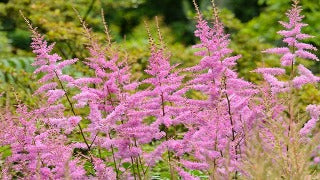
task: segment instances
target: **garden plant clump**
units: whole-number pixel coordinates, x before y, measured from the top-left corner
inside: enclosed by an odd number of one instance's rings
[[[193,47],[196,55],[202,59],[196,65],[182,69],[180,64],[171,64],[171,54],[165,43],[166,37],[162,35],[157,19],[157,38],[153,36],[148,23],[145,24],[149,40],[150,58],[141,78],[131,71],[130,55],[113,41],[102,10],[102,22],[105,32],[105,43],[96,38],[84,20],[78,16],[87,42],[85,46],[91,55],[84,59],[73,58],[65,60],[58,53],[53,53],[55,43],[49,43],[21,12],[32,34],[31,48],[36,57],[32,64],[35,76],[39,78],[37,90],[32,95],[40,99],[37,108],[31,108],[17,98],[17,104],[1,109],[0,124],[0,144],[2,151],[9,152],[0,163],[1,179],[132,179],[136,180],[165,178],[190,180],[195,179],[318,179],[320,162],[320,141],[317,124],[320,114],[320,104],[301,104],[300,93],[305,86],[316,86],[320,79],[303,65],[309,60],[320,61],[314,52],[318,49],[314,46],[303,41],[314,37],[303,32],[303,28],[308,25],[303,22],[302,8],[297,0],[293,0],[291,9],[286,12],[287,20],[278,22],[284,27],[277,33],[283,38],[280,47],[265,49],[262,54],[275,54],[274,59],[279,62],[279,67],[269,67],[265,66],[254,69],[249,73],[259,75],[262,79],[261,83],[249,82],[237,74],[237,61],[243,57],[234,53],[230,46],[230,36],[226,33],[217,8],[212,1],[213,19],[207,22],[194,0],[197,22],[194,34],[199,40]],[[80,64],[90,69],[90,73],[79,76],[70,76],[68,69],[75,64]],[[160,167],[166,173],[165,177],[156,173]]]

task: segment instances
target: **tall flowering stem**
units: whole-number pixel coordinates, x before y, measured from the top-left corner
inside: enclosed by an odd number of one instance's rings
[[[291,9],[285,14],[289,17],[289,22],[285,22],[281,21],[279,23],[286,29],[284,30],[278,31],[278,35],[279,34],[284,37],[283,42],[289,46],[285,47],[275,48],[269,49],[264,52],[278,54],[282,55],[281,62],[282,66],[291,66],[290,70],[289,85],[288,89],[290,90],[289,97],[289,120],[290,120],[288,129],[288,133],[290,133],[290,127],[292,122],[294,118],[294,104],[293,95],[294,81],[292,81],[295,77],[295,62],[297,57],[301,58],[314,60],[318,61],[319,59],[313,54],[307,50],[317,50],[315,47],[309,44],[301,42],[299,41],[313,37],[309,35],[302,33],[301,29],[308,25],[301,22],[304,16],[300,15],[302,8],[298,5],[299,1],[298,0],[294,0]]]
[[[278,109],[271,108],[271,110],[274,114],[265,121],[266,125],[261,127],[261,131],[264,135],[266,144],[265,143],[264,148],[273,149],[276,147],[275,143],[278,142],[277,146],[284,146],[285,152],[281,149],[278,151],[281,151],[279,157],[286,157],[285,160],[290,166],[291,160],[297,161],[297,158],[295,154],[296,149],[295,144],[291,142],[300,140],[295,140],[296,136],[296,130],[300,122],[297,121],[297,115],[295,112],[296,107],[295,106],[296,93],[304,84],[314,84],[320,81],[320,78],[316,76],[302,64],[298,64],[298,58],[314,60],[315,61],[319,61],[318,57],[309,51],[318,49],[312,45],[300,41],[314,37],[310,35],[302,33],[302,28],[308,25],[302,22],[304,17],[301,13],[302,9],[299,5],[299,0],[293,0],[292,6],[286,14],[290,22],[286,22],[280,21],[279,23],[286,29],[277,32],[283,37],[283,42],[288,45],[284,47],[273,48],[262,51],[265,53],[281,55],[281,68],[259,68],[254,71],[261,74],[262,74],[265,80],[269,85],[273,97],[278,103]],[[315,124],[318,115],[316,105],[307,105],[307,111],[309,111],[312,118],[309,120],[299,132],[303,140]],[[286,130],[280,130],[285,134],[285,138],[279,139],[275,134],[275,129],[268,127],[267,123],[272,125],[273,124],[279,123],[281,127]],[[288,98],[287,100],[288,104],[286,107],[281,104],[280,94],[285,94]],[[280,81],[277,76],[286,77],[287,81]],[[285,67],[289,67],[289,73],[286,74]],[[300,75],[295,75],[297,70]],[[297,162],[294,166],[298,167]],[[276,121],[274,122],[267,122],[269,121]],[[263,117],[268,114],[264,114]],[[288,115],[285,114],[286,111]]]
[[[238,77],[234,69],[236,62],[241,56],[231,56],[232,50],[228,47],[230,42],[229,35],[224,33],[224,28],[218,17],[218,13],[214,5],[214,20],[212,28],[209,26],[208,21],[204,20],[195,2],[194,1],[198,16],[198,22],[195,34],[201,41],[193,47],[199,49],[195,54],[202,57],[198,65],[185,69],[193,74],[192,78],[182,90],[189,91],[201,92],[203,99],[197,99],[189,98],[186,102],[188,109],[180,115],[183,117],[189,117],[190,120],[185,119],[185,123],[188,130],[184,137],[184,141],[183,145],[186,152],[194,155],[196,161],[185,161],[181,162],[182,166],[193,169],[202,170],[206,169],[211,176],[225,176],[234,173],[237,178],[237,168],[241,155],[241,151],[245,136],[245,129],[251,127],[254,121],[255,114],[250,108],[250,99],[256,92],[254,85]]]
[[[69,83],[73,81],[73,78],[70,76],[62,74],[62,69],[67,66],[75,63],[78,59],[72,59],[59,62],[62,58],[57,54],[50,54],[55,44],[48,45],[43,36],[41,36],[31,24],[28,19],[24,16],[22,12],[20,11],[21,14],[25,20],[33,34],[31,46],[33,48],[33,52],[37,55],[36,60],[32,65],[38,68],[33,72],[37,74],[40,73],[47,73],[38,81],[44,84],[36,91],[36,95],[37,94],[45,92],[48,97],[48,103],[49,105],[54,103],[58,100],[63,96],[66,97],[69,104],[74,117],[77,117],[78,120],[75,123],[69,122],[70,124],[67,131],[70,131],[75,125],[79,127],[80,133],[89,151],[90,151],[90,147],[88,142],[82,130],[82,128],[79,122],[79,116],[76,115],[72,102],[71,102],[67,91],[63,85],[63,82]],[[54,80],[55,77],[59,83],[61,89],[57,89],[58,85]],[[66,123],[64,122],[58,122],[61,123]]]
[[[142,127],[141,135],[145,134],[143,139],[139,136],[135,138],[138,145],[139,144],[145,144],[153,140],[159,140],[161,143],[153,152],[144,154],[145,163],[147,168],[154,166],[157,161],[161,159],[162,154],[166,152],[168,153],[168,163],[172,179],[174,179],[174,170],[172,164],[173,160],[171,154],[172,149],[169,144],[176,140],[171,140],[169,136],[168,137],[169,128],[184,123],[183,119],[179,118],[179,114],[184,110],[184,99],[178,89],[181,87],[184,76],[180,76],[175,69],[177,65],[170,65],[170,56],[165,49],[162,40],[162,36],[159,29],[159,25],[157,23],[160,45],[157,45],[152,37],[147,24],[146,24],[149,37],[151,55],[149,59],[149,63],[145,72],[150,76],[142,81],[141,84],[149,85],[147,89],[139,91],[129,97],[128,102],[134,102],[135,106],[128,109],[129,113],[128,114],[129,121],[135,121],[141,123]],[[156,118],[147,126],[143,121],[148,118]],[[147,140],[145,137],[150,132],[154,132]]]
[[[91,123],[87,129],[87,131],[91,132],[92,145],[102,148],[110,149],[112,154],[112,158],[116,175],[116,179],[120,179],[119,172],[122,156],[117,155],[116,150],[121,141],[117,136],[117,130],[118,122],[115,117],[118,115],[122,116],[123,107],[121,103],[126,97],[128,92],[131,88],[135,89],[136,83],[130,83],[130,74],[126,59],[120,60],[118,53],[114,51],[114,47],[112,46],[111,37],[106,22],[105,22],[103,10],[101,10],[102,21],[104,25],[107,43],[107,46],[102,46],[94,36],[83,20],[79,17],[89,43],[87,47],[90,53],[90,57],[88,57],[84,63],[94,70],[94,77],[84,77],[77,79],[72,83],[68,84],[71,86],[75,86],[81,90],[80,93],[73,97],[77,102],[76,106],[80,108],[89,105],[90,111],[88,118],[91,122]],[[116,132],[115,138],[111,137],[113,132]],[[95,88],[91,88],[91,84],[95,84]],[[105,133],[108,136],[106,137],[100,135]],[[120,123],[122,124],[125,122],[120,119]]]
[[[317,48],[310,44],[305,43],[300,41],[314,37],[307,34],[302,33],[302,28],[309,25],[302,22],[304,17],[301,13],[302,9],[298,4],[300,0],[293,0],[292,8],[286,13],[289,20],[289,22],[278,21],[286,29],[277,32],[283,37],[283,42],[288,45],[285,47],[274,48],[268,49],[262,52],[273,54],[277,54],[282,56],[280,60],[283,67],[290,66],[290,70],[289,77],[287,82],[282,82],[277,79],[274,75],[280,75],[285,73],[285,69],[281,70],[280,68],[260,68],[255,71],[262,74],[266,80],[270,85],[273,93],[285,92],[289,92],[289,103],[288,108],[289,116],[288,133],[290,133],[290,127],[294,120],[294,92],[296,88],[300,88],[304,85],[308,83],[315,83],[320,81],[319,77],[314,76],[311,71],[306,68],[302,64],[296,65],[296,58],[310,59],[311,60],[319,61],[317,56],[310,52],[310,50],[317,50]],[[300,76],[295,76],[296,66]],[[273,73],[277,71],[281,71],[281,73]]]

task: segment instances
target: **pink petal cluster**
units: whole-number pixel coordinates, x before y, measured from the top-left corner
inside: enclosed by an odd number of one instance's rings
[[[185,160],[181,161],[181,165],[189,169],[195,169],[208,170],[213,167],[208,165],[213,164],[222,172],[225,168],[226,157],[230,158],[234,165],[229,168],[237,172],[235,164],[240,160],[240,152],[243,147],[244,137],[243,126],[250,128],[254,121],[255,114],[249,105],[251,97],[257,93],[253,84],[240,78],[234,70],[235,63],[241,56],[231,56],[232,50],[228,48],[230,42],[229,35],[224,33],[223,26],[217,16],[212,28],[209,26],[199,12],[197,28],[194,35],[200,39],[200,43],[193,47],[201,50],[195,54],[202,57],[198,65],[187,69],[187,71],[191,71],[194,75],[191,80],[187,82],[187,86],[184,91],[194,91],[201,92],[205,98],[204,100],[192,99],[187,99],[186,103],[187,109],[178,116],[185,118],[185,124],[189,131],[184,134],[183,145],[184,153],[192,154],[195,159],[201,163]]]
[[[280,60],[282,66],[291,66],[291,73],[294,73],[295,64],[295,60],[297,57],[301,58],[314,60],[318,61],[318,57],[307,50],[317,50],[315,47],[309,44],[301,42],[299,41],[309,38],[314,37],[309,35],[301,33],[303,27],[308,25],[301,22],[304,16],[300,15],[302,10],[300,6],[298,6],[298,1],[294,1],[292,8],[285,14],[289,17],[289,22],[280,21],[280,24],[286,29],[277,32],[284,37],[283,42],[287,43],[287,47],[274,48],[268,49],[263,52],[267,53],[283,55]],[[309,70],[301,64],[297,66],[300,76],[295,77],[291,77],[288,82],[279,81],[275,76],[285,74],[285,70],[280,68],[258,68],[253,72],[261,73],[266,81],[270,84],[273,93],[286,92],[290,91],[292,89],[291,85],[297,88],[300,88],[304,85],[308,83],[316,83],[319,81],[319,77],[314,76],[310,70]]]
[[[300,131],[300,134],[303,136],[310,134],[311,130],[315,127],[318,120],[319,120],[320,112],[320,106],[314,105],[308,105],[307,108],[306,108],[309,113],[311,117],[311,119],[305,123],[303,127]]]
[[[65,106],[58,101],[64,96],[68,96],[65,88],[65,84],[72,83],[73,79],[71,76],[63,74],[62,69],[77,62],[77,59],[66,60],[62,61],[62,58],[56,53],[52,54],[51,52],[54,47],[54,44],[48,45],[47,41],[37,32],[35,28],[32,28],[30,24],[29,25],[33,33],[31,47],[36,55],[35,61],[32,65],[36,67],[35,74],[41,74],[42,76],[38,82],[42,85],[35,91],[34,96],[43,93],[47,98],[47,104],[45,109],[55,109],[56,106]],[[66,132],[70,133],[71,128],[65,124],[69,124],[66,117],[59,118],[57,117],[51,117],[48,110],[43,114],[47,114],[46,119],[49,119],[50,123],[53,123],[64,130],[66,127]],[[63,113],[64,109],[60,109],[60,113]]]
[[[300,14],[302,10],[300,6],[299,7],[296,1],[292,6],[292,7],[286,14],[289,19],[289,22],[285,22],[281,21],[279,23],[286,29],[284,30],[278,31],[278,35],[279,34],[284,37],[283,42],[285,43],[289,46],[285,47],[275,48],[268,49],[263,52],[267,53],[276,54],[282,55],[281,62],[282,66],[290,66],[295,63],[295,58],[300,57],[300,58],[309,59],[317,61],[319,61],[319,60],[316,55],[315,55],[307,50],[317,50],[315,46],[305,43],[299,41],[313,37],[312,36],[302,33],[301,31],[303,27],[307,26],[307,24],[302,23],[302,18],[303,20],[304,16]]]
[[[320,81],[320,77],[318,77],[314,75],[313,74],[313,73],[301,64],[298,67],[298,69],[300,76],[295,77],[292,81],[295,87],[300,88],[304,85],[308,83],[312,83],[312,84],[316,83]]]
[[[54,127],[46,128],[41,120],[41,115],[37,113],[39,111],[28,111],[27,107],[23,105],[19,105],[17,110],[18,115],[7,114],[1,121],[1,129],[7,129],[4,134],[2,130],[0,134],[1,139],[0,144],[1,146],[10,145],[11,153],[12,153],[6,160],[7,170],[22,173],[24,179],[46,179],[50,178],[57,179],[63,179],[67,176],[73,179],[80,179],[85,177],[85,171],[82,166],[82,164],[77,158],[73,158],[73,150],[67,143],[67,137],[62,134],[59,134],[59,129]],[[14,178],[13,174],[7,174],[8,179]]]

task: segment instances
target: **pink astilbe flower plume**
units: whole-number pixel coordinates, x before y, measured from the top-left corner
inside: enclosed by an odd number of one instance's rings
[[[1,124],[0,122],[1,129],[7,129],[4,131],[0,131],[0,135],[1,139],[0,144],[1,146],[10,145],[11,155],[5,159],[9,172],[21,173],[23,179],[63,179],[66,175],[66,169],[70,170],[69,177],[73,179],[80,179],[85,177],[85,171],[77,158],[72,158],[73,148],[67,145],[67,137],[64,135],[59,133],[59,129],[53,126],[49,126],[39,119],[43,119],[42,115],[38,113],[40,111],[28,111],[27,107],[23,105],[18,105],[17,110],[18,115],[7,114],[1,117]]]
[[[317,50],[315,47],[309,44],[301,42],[299,41],[306,39],[314,37],[309,35],[301,33],[303,27],[308,25],[301,22],[304,16],[300,14],[302,10],[300,6],[298,5],[299,1],[298,0],[294,0],[291,8],[286,14],[289,19],[289,22],[278,22],[286,29],[277,32],[284,37],[283,42],[287,43],[287,47],[274,48],[268,49],[263,52],[267,53],[283,55],[280,60],[282,66],[291,66],[290,75],[290,79],[286,82],[280,81],[274,76],[285,74],[285,70],[280,68],[259,68],[255,70],[255,72],[263,74],[264,79],[270,84],[273,93],[286,92],[291,91],[293,87],[300,88],[305,84],[310,83],[316,83],[319,81],[319,77],[314,76],[311,71],[304,67],[302,64],[298,65],[298,69],[300,76],[294,77],[295,67],[295,60],[297,57],[301,58],[314,60],[319,61],[318,57],[307,50]]]
[[[186,69],[194,74],[192,80],[188,81],[186,89],[193,91],[200,91],[205,98],[204,100],[188,99],[187,104],[188,110],[182,113],[186,119],[188,131],[184,136],[184,141],[187,142],[184,148],[186,153],[192,153],[197,160],[202,163],[187,161],[183,161],[182,165],[190,169],[217,169],[220,173],[225,171],[227,160],[223,157],[230,157],[232,164],[228,169],[236,173],[236,164],[240,157],[239,152],[241,151],[244,138],[243,126],[250,128],[254,120],[254,113],[249,108],[250,97],[256,93],[253,84],[239,78],[237,74],[233,69],[241,55],[231,56],[232,50],[228,47],[230,43],[229,35],[224,33],[224,28],[218,17],[218,12],[213,2],[214,16],[213,28],[204,20],[195,3],[194,2],[198,15],[198,22],[195,36],[200,39],[200,43],[193,47],[201,49],[195,54],[202,57],[199,64]]]
[[[315,47],[309,44],[301,42],[302,40],[313,37],[301,32],[303,27],[307,26],[307,24],[302,23],[304,16],[300,14],[302,10],[298,4],[300,0],[294,0],[291,8],[286,14],[289,19],[289,22],[278,22],[286,29],[277,32],[284,38],[283,42],[288,45],[285,47],[266,49],[265,53],[277,54],[282,56],[280,60],[282,66],[290,66],[287,70],[287,74],[284,68],[257,68],[254,72],[262,74],[265,81],[261,96],[258,101],[262,103],[255,108],[260,109],[259,124],[259,135],[263,136],[263,146],[264,150],[275,151],[279,146],[284,150],[279,153],[279,157],[272,157],[272,161],[276,161],[280,156],[285,157],[285,161],[290,161],[297,157],[291,157],[292,146],[291,141],[295,141],[294,131],[298,128],[292,128],[298,126],[299,114],[296,112],[298,108],[296,102],[297,91],[304,85],[309,83],[312,84],[319,82],[320,78],[316,76],[302,64],[297,64],[296,58],[301,58],[319,61],[316,55],[312,54],[309,50],[317,50]],[[303,141],[308,134],[310,134],[312,129],[314,128],[319,117],[319,107],[316,105],[308,105],[306,109],[310,113],[311,119],[305,123],[303,127],[300,131]],[[269,128],[271,124],[276,128]],[[296,77],[296,71],[300,74]],[[279,142],[278,145],[274,142]],[[281,137],[279,140],[279,133]],[[289,139],[288,143],[286,139]]]
[[[146,166],[153,166],[163,153],[167,152],[170,160],[170,149],[167,144],[170,139],[167,133],[169,128],[184,123],[183,120],[178,118],[179,114],[184,110],[184,99],[178,91],[182,84],[183,76],[180,76],[175,70],[175,66],[170,65],[170,55],[167,55],[162,41],[162,37],[158,25],[159,38],[162,45],[157,45],[152,38],[148,26],[147,29],[149,35],[151,55],[149,59],[149,63],[145,71],[149,76],[149,77],[140,82],[149,86],[147,89],[139,91],[129,96],[126,101],[123,101],[123,106],[126,107],[127,116],[122,116],[127,123],[119,126],[119,129],[123,137],[128,137],[125,139],[131,139],[135,147],[139,147],[143,145],[151,142],[154,140],[160,140],[161,143],[155,151],[147,154],[143,154],[137,150],[137,154],[133,154],[136,159],[138,155],[143,155],[146,162]],[[155,118],[149,125],[143,121],[149,118]],[[172,168],[169,169],[172,173]]]
[[[136,122],[128,120],[127,115],[129,106],[134,107],[135,102],[127,103],[132,90],[135,90],[139,83],[131,80],[130,68],[127,61],[127,56],[122,57],[120,53],[112,43],[108,28],[103,17],[103,22],[107,38],[107,46],[101,45],[92,33],[83,20],[79,17],[89,43],[87,47],[89,51],[90,55],[84,63],[94,70],[94,77],[82,77],[73,81],[69,86],[74,86],[80,89],[80,93],[72,98],[77,101],[76,107],[82,107],[89,106],[90,111],[87,117],[90,121],[89,127],[84,130],[91,133],[92,146],[102,147],[112,153],[112,159],[114,168],[104,167],[111,171],[115,171],[115,176],[118,180],[121,166],[121,162],[127,162],[128,158],[137,156],[137,154],[141,154],[141,150],[132,146],[133,142],[133,137],[138,138],[148,139],[155,133],[147,126],[143,126]],[[103,173],[98,168],[102,166],[100,161],[100,165],[96,165],[101,176]],[[94,89],[91,84],[95,85]],[[102,10],[102,17],[104,16]]]
[[[297,57],[319,61],[318,57],[307,50],[317,50],[317,48],[309,44],[301,42],[299,41],[306,39],[314,37],[309,35],[301,33],[302,28],[308,25],[301,22],[304,16],[300,14],[302,10],[300,6],[298,6],[299,1],[292,1],[294,2],[291,9],[286,13],[287,17],[289,18],[289,22],[285,22],[281,21],[279,23],[286,29],[284,30],[278,31],[278,35],[279,34],[284,37],[283,42],[289,45],[286,47],[274,48],[268,49],[263,52],[282,55],[281,62],[282,66],[290,66],[295,63],[295,58]]]
[[[34,74],[43,73],[43,77],[37,81],[42,85],[34,94],[44,93],[47,97],[47,105],[49,106],[44,108],[48,109],[52,109],[51,106],[55,107],[57,106],[65,106],[58,101],[64,96],[65,96],[69,104],[73,116],[77,116],[73,108],[73,105],[68,95],[67,89],[65,88],[65,84],[71,83],[74,81],[72,77],[68,75],[63,74],[62,69],[67,66],[76,63],[78,59],[74,59],[62,61],[60,60],[62,59],[57,53],[51,54],[52,49],[53,51],[54,44],[49,45],[42,35],[37,32],[36,28],[33,28],[31,24],[27,18],[20,12],[23,17],[28,25],[32,33],[32,40],[31,47],[36,55],[35,61],[32,65],[36,67]],[[54,125],[66,130],[66,132],[71,132],[74,128],[78,126],[80,130],[82,137],[86,144],[89,149],[90,149],[89,145],[82,131],[82,129],[79,123],[81,121],[77,121],[77,123],[71,123],[66,120],[70,120],[70,118],[63,118],[63,109],[56,109],[61,111],[59,115],[61,117],[53,117],[48,114],[45,117],[47,123]],[[57,118],[58,118],[62,121],[56,121]]]

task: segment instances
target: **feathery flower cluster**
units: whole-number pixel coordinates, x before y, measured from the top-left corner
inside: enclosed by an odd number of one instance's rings
[[[130,100],[135,102],[136,109],[129,112],[129,118],[131,117],[135,121],[143,122],[144,119],[152,117],[156,119],[150,123],[149,128],[153,128],[153,134],[150,134],[148,141],[144,142],[137,142],[140,143],[149,143],[154,139],[163,141],[153,152],[144,155],[147,166],[153,166],[158,159],[161,159],[162,154],[168,150],[168,160],[170,161],[170,151],[173,150],[169,145],[176,142],[168,135],[169,128],[175,129],[175,126],[185,123],[185,117],[181,116],[182,112],[186,110],[185,105],[184,107],[185,100],[181,95],[180,88],[184,77],[179,75],[178,72],[173,71],[177,65],[171,66],[170,63],[170,55],[166,54],[162,40],[162,36],[158,26],[159,39],[161,43],[160,45],[156,45],[148,29],[151,51],[151,55],[147,69],[145,71],[150,77],[142,81],[141,83],[151,86],[145,90],[140,91],[131,96]]]
[[[25,19],[33,34],[31,46],[36,56],[34,63],[32,65],[36,67],[36,70],[33,72],[36,74],[42,73],[42,78],[40,78],[38,82],[43,85],[36,90],[34,94],[36,95],[44,93],[47,98],[47,106],[48,112],[53,109],[60,110],[60,116],[55,116],[51,117],[46,115],[46,122],[66,130],[67,133],[70,133],[78,124],[82,117],[76,117],[75,113],[73,117],[67,117],[63,116],[63,108],[57,109],[54,107],[61,106],[65,106],[58,101],[64,96],[68,96],[63,84],[66,83],[73,83],[73,79],[70,75],[63,74],[62,69],[77,62],[76,58],[74,59],[61,61],[62,58],[56,53],[50,54],[54,46],[54,44],[49,45],[42,35],[37,32],[35,28],[34,29],[26,18]]]
[[[301,22],[304,16],[300,15],[302,8],[298,5],[299,1],[294,0],[291,8],[286,14],[290,22],[286,22],[280,21],[279,23],[286,29],[277,32],[284,37],[283,42],[287,44],[287,47],[274,48],[268,49],[263,52],[282,55],[281,62],[282,66],[291,66],[289,79],[286,81],[282,81],[278,80],[275,76],[280,75],[285,75],[285,69],[281,68],[259,68],[254,71],[263,75],[264,79],[268,82],[271,88],[272,93],[277,94],[281,92],[285,92],[292,93],[293,89],[296,88],[300,89],[304,85],[309,83],[314,84],[320,81],[320,77],[315,76],[311,71],[307,69],[304,65],[300,64],[296,67],[296,62],[296,58],[300,58],[309,59],[317,61],[320,59],[316,58],[318,57],[307,50],[318,50],[310,44],[304,43],[299,41],[306,39],[314,37],[307,34],[302,33],[301,31],[303,27],[308,25]],[[310,123],[307,123],[303,129],[301,134],[306,134],[307,129],[312,128],[307,126],[315,125],[314,115]],[[295,71],[295,67],[299,71],[299,76],[294,77]],[[309,105],[307,109],[309,108],[313,107],[313,105]]]
[[[304,127],[300,130],[300,134],[304,136],[309,134],[310,132],[311,134],[311,130],[315,127],[320,115],[320,106],[312,105],[308,105],[306,109],[310,114],[311,118],[305,125],[304,123]]]
[[[278,161],[275,159],[282,156],[286,157],[290,157],[291,149],[291,142],[293,138],[297,138],[292,131],[293,127],[297,127],[299,123],[298,115],[295,112],[295,103],[296,93],[304,84],[315,84],[320,81],[320,78],[316,76],[302,64],[297,64],[297,58],[307,59],[319,61],[316,55],[308,51],[311,50],[317,50],[314,46],[300,41],[314,37],[312,36],[301,32],[303,27],[308,25],[301,22],[304,16],[300,15],[302,8],[298,5],[299,1],[297,0],[293,0],[292,7],[286,14],[290,22],[278,22],[286,29],[277,32],[284,37],[283,42],[287,44],[287,47],[274,48],[268,49],[262,52],[273,54],[277,54],[282,56],[280,60],[283,68],[257,68],[254,72],[262,74],[265,80],[268,84],[264,90],[264,94],[260,100],[261,103],[260,108],[262,113],[260,113],[263,120],[259,129],[260,133],[264,138],[264,149],[275,149],[280,146],[283,150],[278,157],[274,157],[273,160]],[[305,123],[300,131],[301,141],[305,143],[306,136],[310,135],[312,129],[315,127],[319,117],[319,106],[315,105],[308,105],[306,109],[310,113],[311,119]],[[279,136],[275,133],[277,128],[286,135],[281,140],[277,139]],[[266,125],[272,121],[278,123],[278,127],[273,129]],[[285,66],[290,66],[289,72],[286,75]],[[283,102],[283,96],[279,96],[280,93],[286,97],[286,102]],[[281,78],[286,80],[281,81],[275,76],[281,76]],[[272,91],[270,95],[268,95],[268,91]],[[297,70],[299,75],[295,76]],[[316,157],[314,161],[318,161]]]
[[[6,178],[11,179],[15,177],[26,179],[45,179],[49,178],[58,179],[64,179],[67,174],[69,178],[77,179],[85,177],[85,173],[86,173],[78,159],[73,157],[73,150],[67,143],[67,137],[59,133],[59,129],[54,127],[46,128],[45,123],[40,121],[42,115],[35,111],[28,111],[27,107],[23,105],[18,105],[17,111],[18,115],[7,114],[1,118],[1,128],[7,130],[0,133],[1,138],[0,145],[2,146],[9,145],[11,150],[12,155],[6,159]]]
[[[87,37],[91,42],[87,47],[90,53],[90,55],[84,63],[94,70],[96,77],[82,77],[73,81],[69,86],[74,86],[80,89],[80,93],[72,98],[77,101],[76,107],[80,108],[87,106],[91,109],[87,117],[90,122],[89,126],[84,130],[90,133],[90,139],[92,142],[91,146],[96,147],[103,148],[112,153],[113,165],[114,169],[105,166],[106,159],[97,159],[94,163],[98,163],[96,171],[104,177],[113,177],[120,178],[118,172],[124,170],[121,163],[130,162],[131,158],[141,154],[141,150],[133,145],[137,141],[145,139],[150,139],[155,133],[154,129],[151,129],[135,120],[130,121],[128,110],[135,107],[135,101],[127,101],[131,91],[135,90],[139,83],[131,80],[130,68],[129,68],[126,57],[121,59],[111,43],[111,38],[109,35],[107,26],[103,19],[108,42],[108,46],[103,46],[92,36],[92,32],[80,18],[80,20],[84,28]],[[102,172],[101,168],[108,169],[108,172]],[[120,177],[124,178],[125,173]],[[87,148],[85,145],[81,147]],[[92,86],[94,83],[94,89]],[[151,140],[147,140],[149,143]]]
[[[314,60],[319,61],[318,57],[307,50],[318,50],[310,44],[304,43],[300,41],[302,40],[314,37],[309,35],[301,32],[302,28],[308,25],[301,22],[304,16],[300,15],[302,10],[300,6],[298,6],[298,1],[294,1],[292,8],[285,14],[289,17],[289,22],[285,22],[281,21],[279,23],[286,29],[277,32],[284,37],[283,42],[287,44],[287,47],[273,48],[262,51],[266,53],[282,55],[280,60],[282,66],[291,66],[291,76],[288,82],[279,81],[275,76],[285,74],[285,70],[280,70],[280,68],[258,68],[255,72],[263,74],[264,79],[270,84],[273,93],[286,92],[292,90],[291,84],[300,89],[304,84],[311,83],[315,83],[319,81],[319,78],[314,76],[311,71],[310,71],[301,64],[298,66],[299,74],[302,76],[293,77],[296,58],[301,58]]]
[[[229,171],[237,171],[236,165],[240,159],[240,153],[244,139],[244,128],[250,128],[254,119],[254,111],[251,111],[249,105],[251,96],[255,94],[254,85],[244,80],[237,77],[237,73],[233,69],[236,62],[241,56],[230,56],[232,50],[228,48],[230,40],[228,35],[224,33],[223,26],[219,19],[215,8],[215,21],[212,28],[203,18],[198,10],[198,20],[197,29],[194,35],[200,39],[200,43],[193,47],[202,49],[195,54],[203,57],[198,65],[187,69],[196,75],[187,84],[185,88],[189,91],[197,91],[202,93],[206,97],[204,100],[188,99],[186,103],[188,110],[183,113],[185,117],[189,117],[187,124],[188,131],[184,137],[185,144],[183,149],[189,154],[192,153],[194,158],[199,162],[185,161],[181,161],[181,164],[188,169],[208,170],[213,168],[218,170],[222,174],[226,172],[226,164],[231,163]]]
[[[304,16],[300,15],[300,14],[302,10],[300,6],[298,6],[298,1],[294,1],[294,3],[291,9],[285,14],[289,17],[289,22],[285,22],[281,21],[279,23],[286,29],[284,30],[278,31],[278,35],[279,34],[284,37],[283,42],[287,44],[288,46],[287,47],[273,48],[264,51],[265,53],[269,53],[282,55],[281,62],[282,66],[290,66],[295,63],[295,58],[297,57],[319,61],[319,60],[316,55],[312,54],[307,50],[317,50],[315,47],[309,44],[301,42],[299,41],[305,39],[312,38],[312,36],[305,34],[301,32],[301,29],[308,25],[301,22],[304,17]]]

